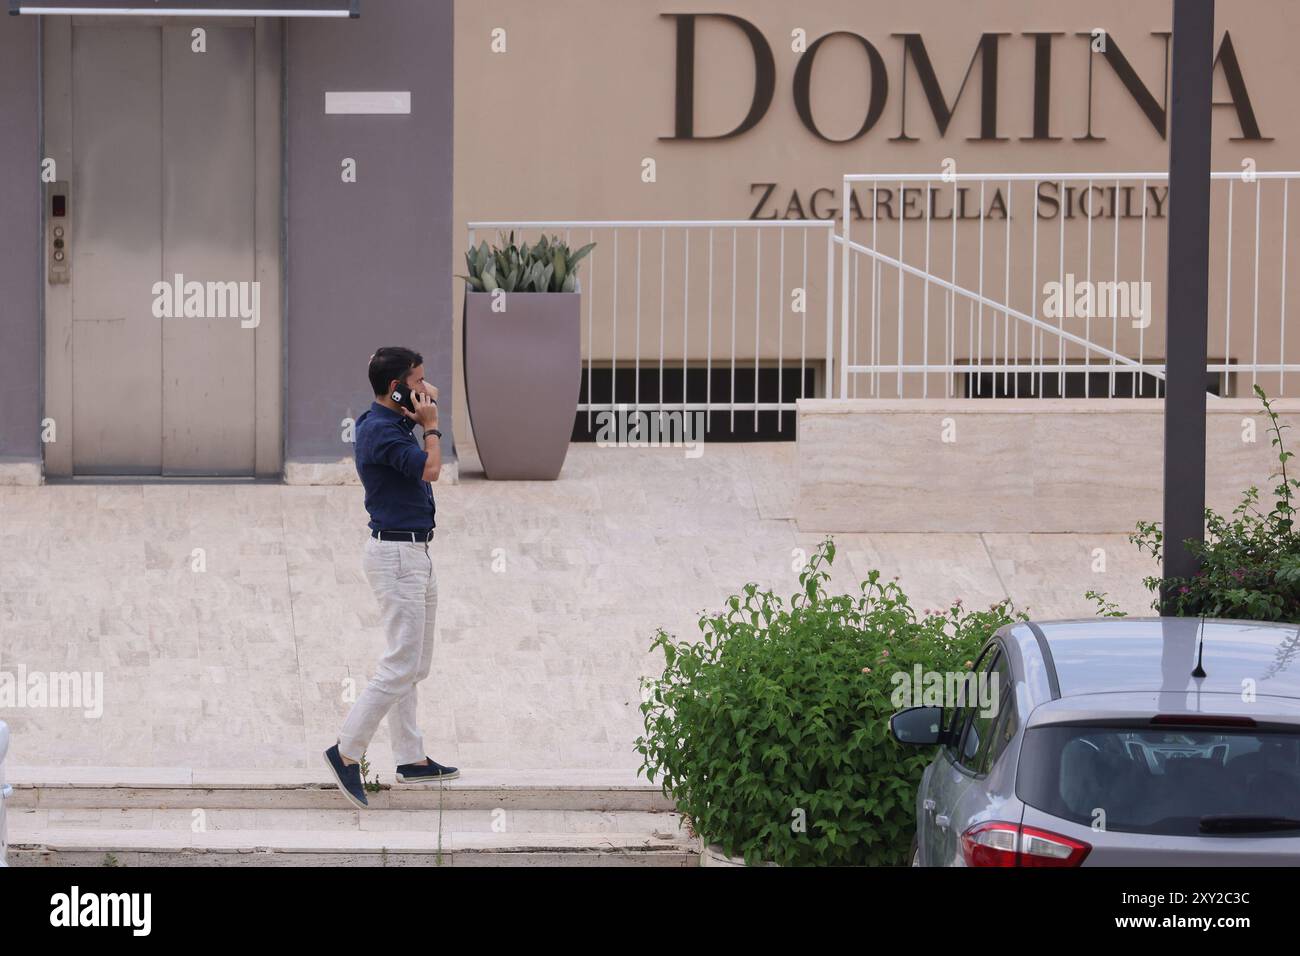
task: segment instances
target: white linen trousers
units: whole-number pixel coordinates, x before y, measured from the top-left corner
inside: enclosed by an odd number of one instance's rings
[[[428,542],[382,541],[368,536],[364,547],[363,568],[379,606],[388,645],[370,681],[351,709],[339,735],[339,752],[357,762],[369,745],[381,721],[387,715],[393,753],[397,765],[417,763],[427,757],[417,718],[417,684],[429,675],[432,662],[437,601],[437,581]]]

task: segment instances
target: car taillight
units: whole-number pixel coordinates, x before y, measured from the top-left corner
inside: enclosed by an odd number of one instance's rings
[[[962,854],[968,867],[1016,867],[1019,829],[1015,824],[991,822],[977,825],[965,831],[961,837]]]
[[[972,826],[961,835],[961,845],[966,866],[977,867],[1078,867],[1092,849],[1089,844],[1052,832],[1029,826],[1020,826],[1005,822],[994,821]]]
[[[1029,826],[1021,826],[1020,867],[1078,867],[1091,850],[1091,845],[1059,834]]]

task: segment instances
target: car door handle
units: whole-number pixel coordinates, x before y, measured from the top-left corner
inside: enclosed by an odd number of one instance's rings
[[[924,810],[929,811],[933,811],[936,806],[935,800],[931,798],[926,798],[923,802],[923,806]]]
[[[950,818],[948,815],[940,814],[935,817],[935,823],[941,828],[947,829],[950,823]]]

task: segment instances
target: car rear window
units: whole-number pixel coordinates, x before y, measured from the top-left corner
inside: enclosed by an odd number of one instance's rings
[[[1300,837],[1300,828],[1289,828],[1285,820],[1300,820],[1300,734],[1237,730],[1213,731],[1139,727],[1046,726],[1027,729],[1018,765],[1016,791],[1023,803],[1060,818],[1110,831],[1173,835],[1238,834]]]

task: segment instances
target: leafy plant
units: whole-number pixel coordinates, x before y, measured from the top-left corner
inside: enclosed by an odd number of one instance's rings
[[[466,252],[468,275],[460,275],[474,291],[493,292],[499,289],[505,292],[574,292],[577,288],[577,265],[597,244],[589,243],[574,252],[557,237],[544,235],[533,245],[523,242],[517,243],[513,230],[508,237],[502,234],[500,246],[491,247],[484,241]]]
[[[364,789],[372,793],[378,793],[383,789],[376,772],[373,781],[367,779],[370,772],[370,764],[364,751],[360,759],[360,770]]]
[[[919,778],[934,752],[899,745],[889,732],[893,675],[920,663],[925,670],[960,671],[969,668],[983,643],[999,627],[1019,618],[1005,601],[985,611],[965,611],[959,599],[946,611],[915,611],[899,585],[872,570],[855,595],[826,593],[836,546],[827,537],[799,574],[801,589],[786,603],[751,582],[727,600],[725,611],[699,618],[702,640],[680,641],[660,629],[651,645],[666,657],[662,676],[642,679],[645,734],[636,740],[644,774],[673,798],[694,832],[729,855],[787,865],[905,865],[915,825],[914,804]]]
[[[1085,592],[1085,598],[1096,603],[1097,607],[1096,616],[1117,618],[1127,617],[1126,613],[1120,609],[1119,605],[1109,600],[1106,592],[1101,592],[1091,589]]]
[[[1253,388],[1268,418],[1272,446],[1277,449],[1278,469],[1274,474],[1273,505],[1268,512],[1261,511],[1258,486],[1249,487],[1230,516],[1223,516],[1210,509],[1205,509],[1206,541],[1187,540],[1186,546],[1198,559],[1202,569],[1193,577],[1168,581],[1166,612],[1177,616],[1201,616],[1272,621],[1300,621],[1300,536],[1295,528],[1296,494],[1300,481],[1288,474],[1287,464],[1294,454],[1285,449],[1282,432],[1290,427],[1281,423],[1264,391],[1257,385]],[[1163,533],[1159,522],[1139,522],[1129,541],[1159,561],[1163,550]],[[1152,605],[1159,610],[1162,578],[1150,575],[1143,580],[1146,588],[1157,596]]]

